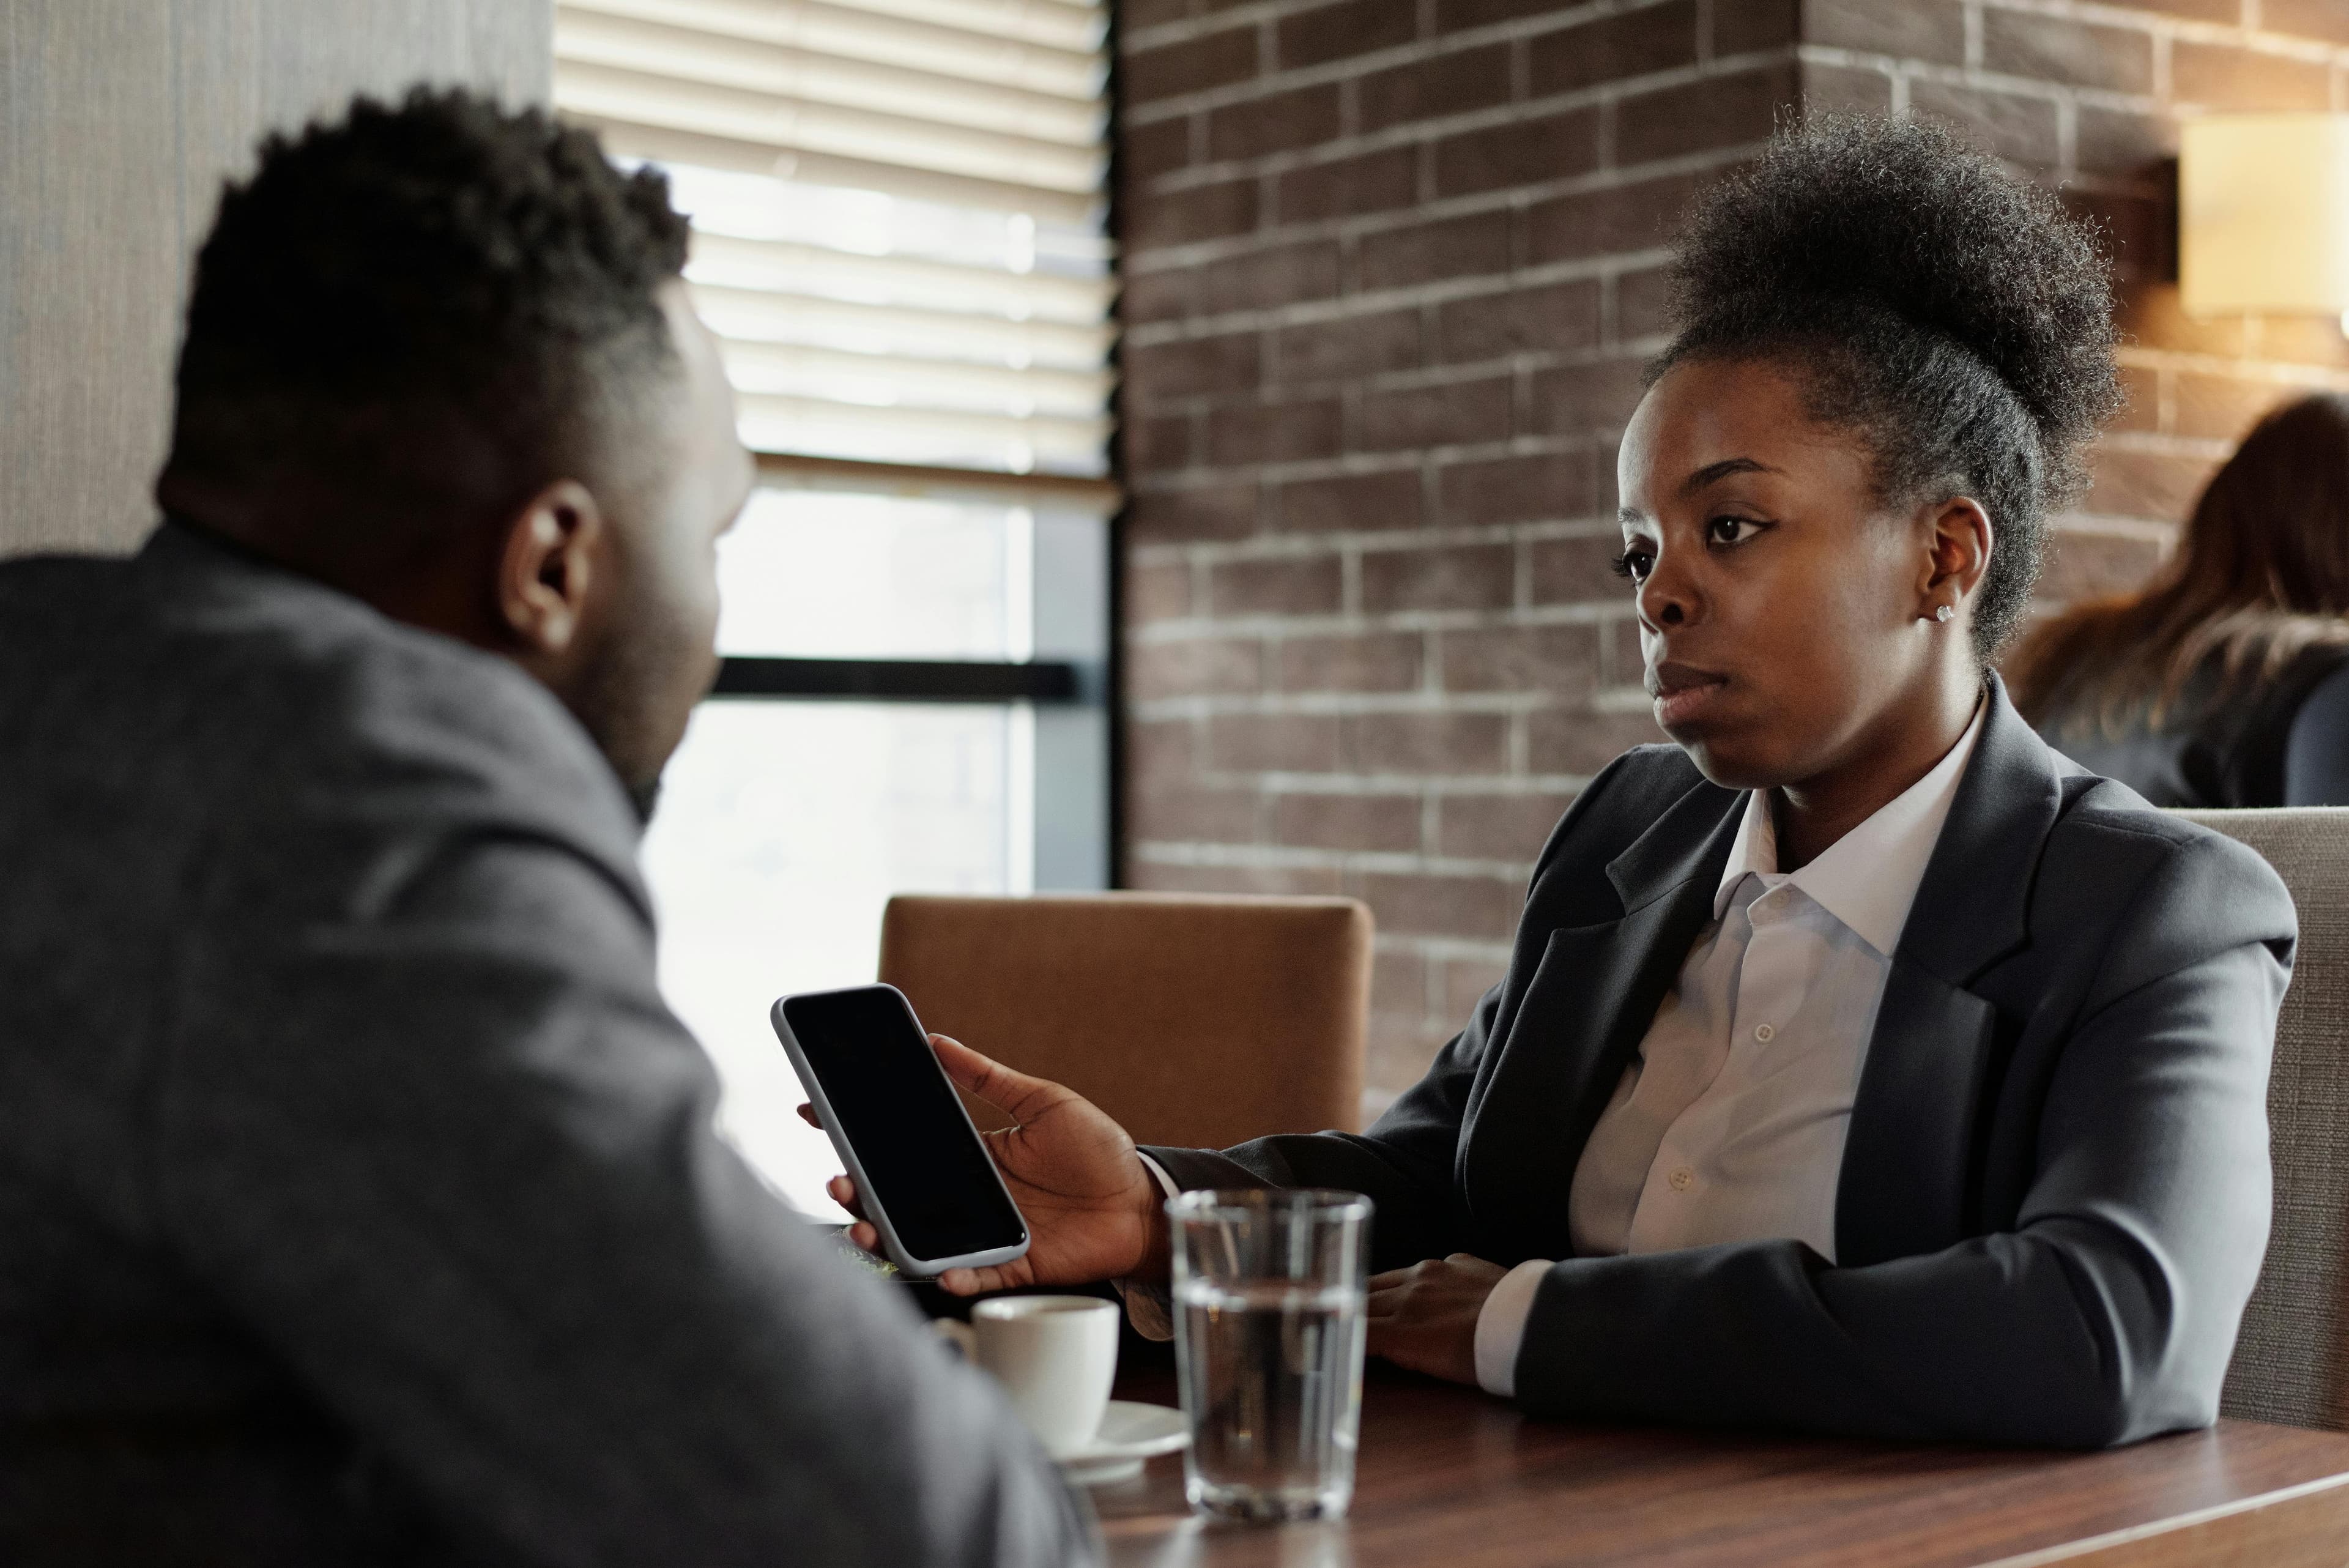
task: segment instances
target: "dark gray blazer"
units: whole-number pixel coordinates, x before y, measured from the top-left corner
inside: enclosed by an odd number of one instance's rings
[[[987,1381],[946,1355],[895,1291],[855,1275],[712,1134],[713,1072],[656,992],[652,915],[634,861],[637,824],[604,759],[553,696],[508,662],[390,622],[353,600],[166,525],[133,562],[51,558],[0,566],[0,1563],[304,1563],[1026,1564],[1092,1560],[1088,1532],[1064,1486]]]
[[[1574,1258],[1567,1197],[1586,1139],[1710,914],[1743,804],[1671,747],[1641,747],[1613,763],[1576,800],[1537,862],[1509,971],[1416,1085],[1366,1134],[1268,1137],[1223,1153],[1152,1149],[1181,1186],[1329,1186],[1373,1197],[1375,1268],[1464,1251],[1500,1263],[1556,1258],[1532,1308],[1516,1371],[1518,1401],[1539,1413],[1861,1435],[2098,1446],[2209,1422],[2269,1229],[2270,1173],[2263,1092],[2297,926],[2286,889],[2256,853],[2153,810],[2123,786],[2082,773],[2033,734],[1992,679],[1990,715],[1896,950],[1852,1112],[1838,1189],[1836,1266],[1799,1241],[1763,1241],[1630,1257]]]

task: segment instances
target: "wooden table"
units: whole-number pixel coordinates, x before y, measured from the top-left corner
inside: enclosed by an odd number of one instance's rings
[[[1594,1428],[1527,1419],[1506,1404],[1474,1392],[1373,1366],[1367,1376],[1356,1498],[1347,1521],[1274,1528],[1204,1521],[1186,1511],[1179,1455],[1153,1461],[1139,1480],[1092,1489],[1112,1563],[1120,1568],[1256,1565],[1270,1568],[1529,1568],[1535,1564],[1712,1564],[2092,1565],[2095,1568],[2341,1568],[2349,1563],[2349,1436],[2236,1421],[2104,1454],[1963,1449]],[[1172,1376],[1154,1367],[1120,1378],[1119,1397],[1174,1404]]]

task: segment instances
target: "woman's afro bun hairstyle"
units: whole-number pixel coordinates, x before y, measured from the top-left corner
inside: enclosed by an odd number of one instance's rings
[[[2021,180],[1945,129],[1920,120],[1826,114],[1780,134],[1757,161],[1702,196],[1679,236],[1671,273],[1675,339],[1651,373],[1691,358],[1785,358],[1800,363],[1813,417],[1858,429],[1872,446],[1878,492],[1896,505],[1924,501],[1935,488],[1981,500],[1994,528],[1993,556],[1974,606],[1973,641],[1987,660],[2016,628],[2039,572],[2047,514],[2074,501],[2086,486],[2085,446],[2124,400],[2114,359],[2113,295],[2099,236],[2046,190]]]

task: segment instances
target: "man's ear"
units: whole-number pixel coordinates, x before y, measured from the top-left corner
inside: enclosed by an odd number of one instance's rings
[[[1933,504],[1929,512],[1928,562],[1919,582],[1921,618],[1932,619],[1937,607],[1946,603],[1954,609],[1971,598],[1987,569],[1993,546],[1994,527],[1982,506],[1974,498],[1960,495]]]
[[[562,479],[532,497],[512,519],[500,556],[496,584],[496,608],[505,629],[529,651],[560,659],[577,638],[594,580],[595,564],[607,524],[591,492],[575,481]]]

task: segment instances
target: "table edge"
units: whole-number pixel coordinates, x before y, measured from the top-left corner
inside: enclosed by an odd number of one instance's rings
[[[2176,1515],[2031,1552],[1986,1562],[1980,1568],[2043,1568],[2117,1547],[2349,1485],[2348,1470]]]

